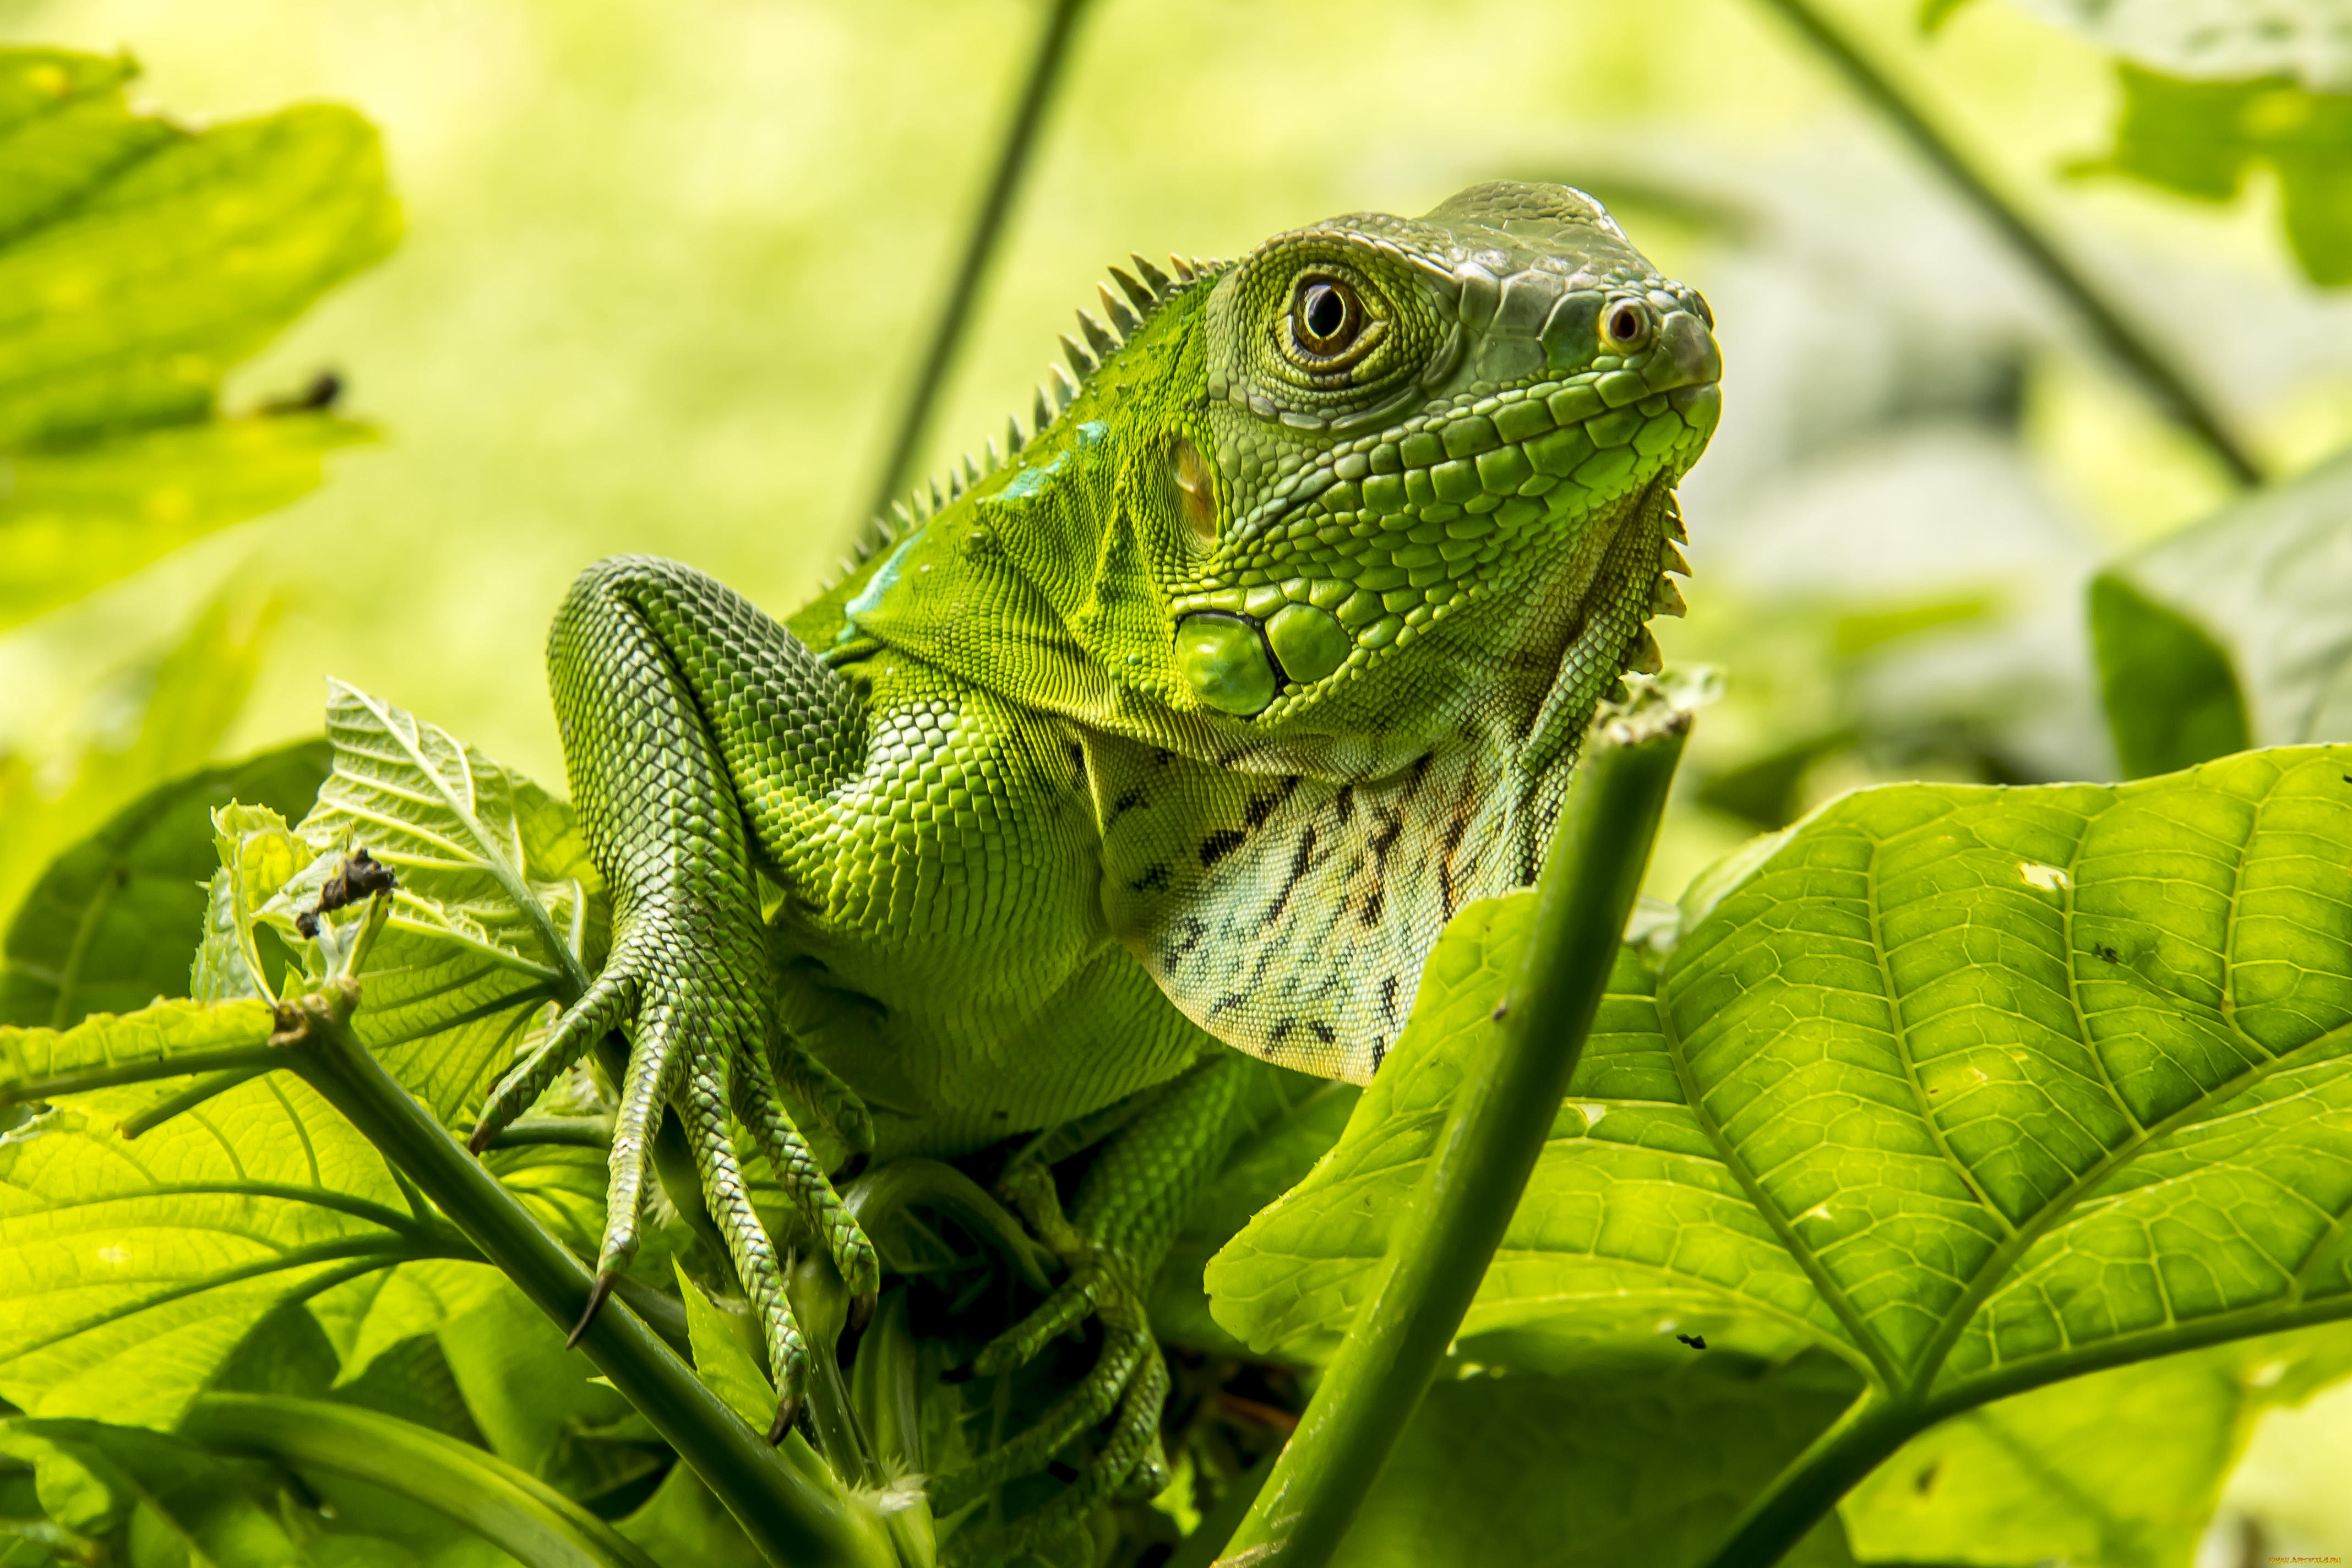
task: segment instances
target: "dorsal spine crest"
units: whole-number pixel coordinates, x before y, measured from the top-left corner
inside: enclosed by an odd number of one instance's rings
[[[1059,339],[1069,367],[1049,363],[1047,378],[1035,389],[1027,432],[1017,415],[1008,416],[1002,456],[992,437],[987,443],[984,462],[967,453],[946,475],[944,489],[938,475],[918,483],[908,497],[870,520],[819,593],[826,591],[914,531],[985,478],[1001,470],[1075,402],[1083,384],[1160,310],[1223,263],[1171,255],[1166,272],[1139,253],[1131,253],[1132,273],[1115,264],[1108,268],[1110,283],[1097,283],[1101,317],[1082,308],[1076,312],[1083,341],[1064,332]]]

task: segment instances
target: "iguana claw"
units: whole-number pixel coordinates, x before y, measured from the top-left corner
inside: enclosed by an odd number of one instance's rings
[[[566,1338],[566,1350],[576,1348],[617,1284],[619,1277],[617,1271],[600,1270],[596,1275],[585,1307]]]
[[[734,1138],[740,1123],[869,1313],[879,1267],[873,1247],[845,1208],[778,1093],[771,1047],[777,1036],[759,987],[745,978],[758,961],[755,953],[728,955],[719,942],[694,941],[695,921],[657,904],[633,913],[603,973],[541,1045],[494,1088],[471,1142],[478,1150],[609,1032],[628,1025],[635,1039],[624,1057],[614,1034],[609,1064],[624,1068],[614,1127],[604,1232],[589,1302],[566,1342],[577,1344],[638,1249],[641,1210],[656,1162],[656,1131],[680,1144],[667,1177],[693,1184],[708,1214],[707,1237],[723,1250],[760,1325],[780,1399],[776,1431],[788,1430],[799,1408],[810,1352],[785,1291],[780,1250],[754,1210]]]

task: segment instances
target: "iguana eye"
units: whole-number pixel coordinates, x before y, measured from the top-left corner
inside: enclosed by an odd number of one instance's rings
[[[1344,280],[1311,276],[1299,280],[1291,316],[1294,342],[1304,353],[1317,357],[1330,357],[1342,353],[1354,343],[1362,331],[1367,314],[1354,290]]]
[[[1602,312],[1600,323],[1601,346],[1605,352],[1622,354],[1636,350],[1648,339],[1651,330],[1650,314],[1644,306],[1632,300],[1612,302]]]

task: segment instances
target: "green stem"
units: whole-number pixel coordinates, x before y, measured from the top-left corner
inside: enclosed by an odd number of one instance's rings
[[[2160,409],[2199,439],[2240,483],[2255,487],[2264,480],[2261,468],[2216,408],[2160,345],[2103,293],[2081,266],[2012,197],[2002,192],[1851,37],[1807,0],[1761,0],[1792,24],[1809,43],[1839,69],[1857,93],[1880,113],[2081,317],[2102,344],[2137,378]]]
[[[528,1146],[577,1147],[609,1153],[612,1139],[612,1122],[607,1117],[569,1117],[521,1118],[508,1125],[492,1139],[487,1148],[493,1150]]]
[[[1875,1388],[1866,1391],[1755,1500],[1735,1522],[1728,1539],[1706,1563],[1706,1568],[1771,1568],[1820,1522],[1843,1494],[1931,1422],[1915,1406],[1893,1403]]]
[[[64,1095],[216,1070],[251,1069],[266,1070],[282,1064],[268,1047],[252,1046],[189,1052],[175,1056],[57,1075],[47,1078],[0,1085],[0,1106],[37,1101]]]
[[[182,1090],[123,1120],[118,1126],[121,1136],[128,1141],[135,1139],[215,1098],[282,1065],[275,1058],[263,1065],[232,1068],[207,1074]]]
[[[1018,104],[1005,133],[989,184],[972,221],[956,272],[941,303],[866,516],[884,516],[910,484],[910,470],[935,413],[939,395],[971,319],[974,302],[1031,157],[1044,114],[1066,59],[1070,40],[1087,0],[1046,0],[1047,8]]]
[[[1497,1008],[1489,1067],[1469,1074],[1391,1245],[1388,1274],[1364,1306],[1226,1554],[1286,1568],[1318,1568],[1332,1557],[1461,1322],[1546,1142],[1620,947],[1688,725],[1678,711],[1629,744],[1603,745],[1598,731],[1573,780],[1538,889],[1535,919],[1518,973]]]
[[[376,1485],[448,1517],[531,1568],[656,1568],[650,1559],[605,1522],[523,1470],[466,1443],[377,1413],[332,1402],[264,1395],[210,1394],[197,1398],[179,1429],[181,1435],[209,1447],[264,1454],[292,1468],[340,1474]]]
[[[790,1468],[700,1381],[635,1314],[616,1300],[587,1323],[578,1342],[594,1364],[698,1474],[770,1562],[791,1568],[885,1568],[896,1559],[878,1518],[818,1477]],[[462,1145],[383,1070],[347,1026],[359,987],[346,980],[299,1002],[299,1016],[281,1022],[290,1067],[341,1113],[550,1318],[567,1327],[579,1318],[590,1297],[590,1270],[531,1216]]]

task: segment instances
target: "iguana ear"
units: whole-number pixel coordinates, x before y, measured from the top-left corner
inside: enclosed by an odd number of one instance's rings
[[[1349,784],[1222,769],[1127,741],[1092,738],[1087,763],[1104,837],[1104,905],[1112,929],[1182,1012],[1226,1043],[1287,1068],[1360,1083],[1369,1081],[1402,1027],[1423,963],[1444,925],[1463,904],[1527,881],[1532,837],[1499,757],[1483,747],[1451,748],[1384,780]]]

